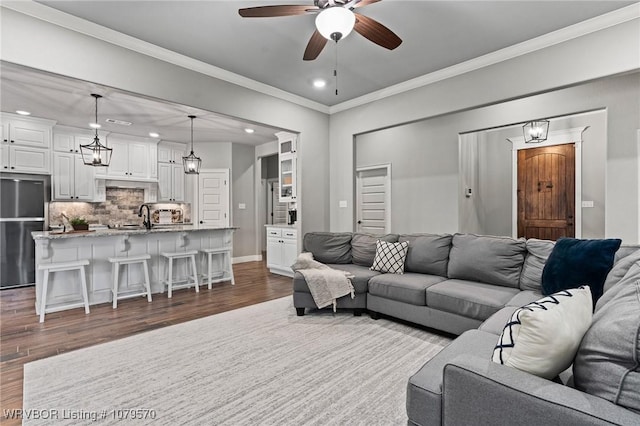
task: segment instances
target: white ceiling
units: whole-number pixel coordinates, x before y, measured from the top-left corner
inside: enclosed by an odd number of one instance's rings
[[[238,8],[279,4],[312,4],[313,0],[251,1],[240,0],[166,1],[120,0],[64,1],[56,0],[39,3],[252,80],[310,100],[328,107],[470,60],[635,3],[631,1],[431,1],[386,0],[360,8],[358,12],[380,21],[404,40],[394,52],[381,48],[355,33],[340,41],[336,47],[329,42],[316,61],[302,61],[302,55],[314,27],[314,15],[267,18],[240,18]],[[280,130],[160,100],[145,98],[115,89],[44,73],[1,62],[1,111],[29,110],[34,116],[54,119],[65,125],[86,128],[94,113],[94,102],[89,93],[99,93],[106,97],[99,102],[99,116],[104,130],[141,136],[155,130],[166,140],[189,142],[189,113],[198,116],[194,123],[194,141],[199,142],[232,142],[256,145],[275,140],[274,133]],[[339,96],[335,95],[332,77],[336,52],[338,56]],[[133,122],[133,126],[123,127],[103,123],[105,117]],[[323,90],[315,89],[311,84],[314,78],[326,78],[330,84]],[[244,127],[253,127],[256,131],[252,136],[244,132]]]

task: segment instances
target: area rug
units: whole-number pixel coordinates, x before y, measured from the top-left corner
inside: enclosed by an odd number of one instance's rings
[[[407,379],[451,340],[421,329],[383,319],[375,321],[365,314],[356,318],[349,312],[314,312],[301,317],[296,316],[291,297],[279,299],[148,332],[26,364],[24,368],[24,410],[38,410],[37,418],[27,418],[23,424],[115,424],[134,417],[136,424],[270,425],[404,425],[407,421],[405,406]]]

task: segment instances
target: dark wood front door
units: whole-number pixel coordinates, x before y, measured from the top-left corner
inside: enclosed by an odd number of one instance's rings
[[[574,219],[575,215],[575,144],[564,144],[553,146],[518,150],[518,188],[517,192],[518,212],[518,237],[533,238],[556,240],[561,237],[575,237]]]

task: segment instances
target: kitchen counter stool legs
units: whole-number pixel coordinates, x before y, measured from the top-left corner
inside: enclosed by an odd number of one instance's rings
[[[79,271],[81,281],[80,286],[83,300],[83,304],[74,303],[73,305],[67,305],[54,308],[55,310],[68,309],[78,306],[84,305],[86,315],[90,313],[86,277],[85,266],[89,265],[89,260],[84,259],[70,262],[49,263],[39,265],[38,269],[44,271],[43,284],[41,298],[41,302],[39,320],[40,323],[44,322],[45,314],[47,310],[47,297],[49,282],[49,277],[50,273],[68,271]]]
[[[168,268],[167,279],[162,282],[168,287],[168,298],[172,298],[172,293],[173,289],[189,287],[193,284],[195,287],[195,291],[199,293],[199,285],[195,257],[198,252],[195,249],[190,251],[166,253],[160,253],[166,260],[167,270]],[[173,276],[173,261],[179,259],[186,259],[188,264],[187,269],[191,269],[191,273],[187,273],[186,279],[180,280],[180,283],[175,283]]]
[[[148,254],[144,254],[136,256],[109,258],[109,262],[111,262],[113,266],[113,270],[112,274],[113,284],[112,290],[113,296],[113,309],[117,309],[117,303],[118,299],[130,298],[140,296],[147,296],[148,303],[152,301],[148,265],[148,260],[152,257]],[[125,293],[118,296],[119,290],[119,273],[120,265],[130,265],[138,263],[142,264],[144,275],[143,291],[134,291]]]
[[[224,248],[214,249],[203,249],[202,251],[207,257],[207,273],[206,277],[208,281],[208,289],[212,289],[212,283],[215,283],[230,280],[232,285],[235,285],[235,282],[232,264],[232,260],[231,256],[232,250],[229,246]],[[213,261],[212,257],[215,255],[222,255],[222,271],[220,277],[212,279],[212,265]]]

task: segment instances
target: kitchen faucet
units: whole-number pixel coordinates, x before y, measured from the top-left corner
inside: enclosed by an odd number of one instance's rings
[[[143,218],[143,209],[147,208],[146,209],[146,215],[144,216],[143,223],[146,229],[150,230],[152,226],[150,215],[150,210],[148,205],[144,204],[143,203],[140,207],[138,216]]]

